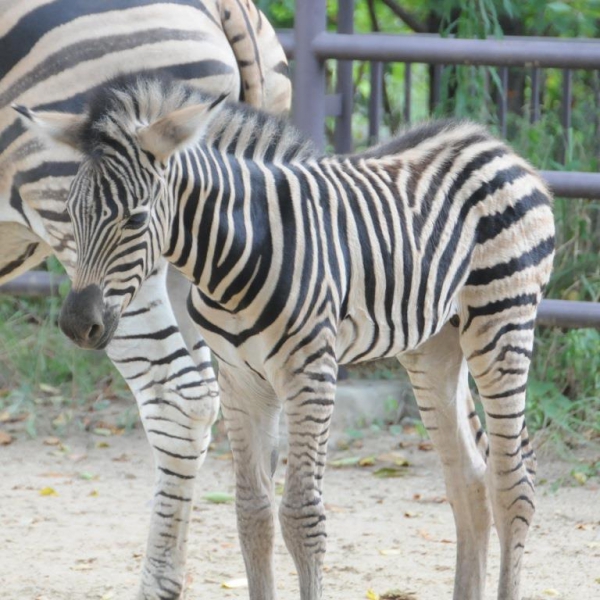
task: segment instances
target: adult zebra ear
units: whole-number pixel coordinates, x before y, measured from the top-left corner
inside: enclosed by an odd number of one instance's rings
[[[60,144],[64,144],[80,152],[81,152],[82,129],[86,118],[82,115],[66,113],[46,111],[34,111],[22,105],[13,104],[12,108],[17,111],[26,127],[35,133]]]
[[[161,118],[153,123],[138,130],[138,138],[142,149],[150,153],[160,161],[165,163],[175,153],[200,141],[205,133],[211,121],[219,112],[218,107],[228,95],[225,94],[210,102],[205,102],[178,109]]]

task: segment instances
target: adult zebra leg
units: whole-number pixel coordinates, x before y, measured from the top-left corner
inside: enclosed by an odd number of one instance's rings
[[[273,559],[274,543],[274,502],[272,478],[278,462],[279,420],[281,407],[270,385],[257,376],[221,363],[219,370],[219,382],[222,400],[221,405],[233,456],[236,479],[236,507],[238,531],[249,584],[250,600],[276,600]]]
[[[284,399],[288,432],[288,460],[284,493],[279,512],[283,536],[287,547],[294,560],[299,578],[301,600],[320,600],[322,592],[322,568],[326,547],[325,507],[322,498],[322,487],[331,417],[333,412],[337,372],[337,365],[333,356],[333,344],[327,344],[321,351],[317,342],[313,352],[306,346],[303,364],[291,367],[292,376],[286,379],[285,373],[280,377],[284,381],[277,387],[278,396]]]
[[[483,325],[474,320],[461,335],[461,345],[479,392],[485,410],[490,448],[488,463],[488,479],[494,519],[501,546],[501,562],[498,600],[520,600],[520,576],[525,543],[529,527],[535,511],[535,497],[534,480],[536,463],[525,425],[525,392],[533,345],[535,306],[528,305],[505,310],[501,317]],[[486,299],[478,288],[470,299],[475,306]]]
[[[482,600],[484,596],[488,542],[491,523],[491,513],[487,496],[486,466],[483,454],[478,447],[482,435],[474,435],[472,422],[477,419],[472,413],[472,401],[469,390],[467,365],[460,348],[458,329],[448,323],[438,334],[420,346],[417,350],[398,356],[399,361],[406,368],[413,386],[423,422],[429,433],[442,462],[448,498],[454,514],[457,536],[457,550],[454,600]]]
[[[199,370],[189,354],[179,330],[168,299],[165,285],[166,261],[145,283],[121,320],[116,334],[107,349],[108,354],[129,385],[136,398],[144,427],[155,457],[156,479],[149,537],[138,598],[146,600],[179,599],[183,589],[188,527],[192,508],[193,490],[196,472],[204,460],[210,437],[210,428],[216,418],[218,407],[218,390],[210,362]]]

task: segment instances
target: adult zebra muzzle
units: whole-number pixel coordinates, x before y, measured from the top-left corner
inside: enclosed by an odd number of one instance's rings
[[[73,341],[81,347],[89,349],[102,349],[108,344],[118,324],[118,314],[105,306],[101,289],[96,285],[90,285],[80,291],[70,290],[60,314],[59,324],[63,332]]]

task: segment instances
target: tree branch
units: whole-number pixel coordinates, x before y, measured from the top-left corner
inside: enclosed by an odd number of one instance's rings
[[[407,11],[403,8],[394,0],[382,0],[385,5],[409,27],[414,31],[418,33],[427,33],[428,31],[427,27],[419,21]]]

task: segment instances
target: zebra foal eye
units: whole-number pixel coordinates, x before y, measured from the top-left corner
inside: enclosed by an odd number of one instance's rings
[[[148,212],[139,212],[134,214],[127,218],[124,225],[124,229],[138,229],[142,227],[146,224],[148,216]]]

